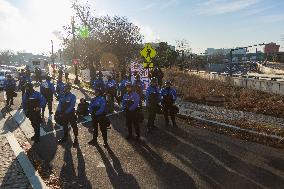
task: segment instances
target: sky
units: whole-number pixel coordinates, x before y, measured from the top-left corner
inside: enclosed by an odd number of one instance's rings
[[[95,15],[115,15],[126,16],[132,22],[139,26],[144,37],[144,42],[156,42],[165,41],[175,46],[177,40],[187,39],[193,52],[198,53],[204,52],[205,48],[230,48],[253,45],[263,43],[275,42],[281,45],[281,50],[284,51],[284,38],[284,20],[284,0],[89,0]],[[51,40],[53,40],[55,50],[61,48],[60,43],[60,37],[58,37],[57,32],[63,30],[62,26],[70,23],[71,17],[73,13],[70,0],[0,0],[0,49],[11,49],[15,51],[22,51],[36,53],[49,53],[51,50]],[[252,52],[256,49],[250,49]]]

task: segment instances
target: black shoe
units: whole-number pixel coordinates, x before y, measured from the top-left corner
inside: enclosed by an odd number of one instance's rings
[[[73,147],[77,147],[79,143],[78,144],[78,140],[79,139],[75,138],[73,144],[72,145]]]
[[[32,136],[31,139],[31,141],[35,141],[35,136]]]
[[[90,145],[98,145],[97,140],[96,139],[93,139],[87,143]]]
[[[126,140],[128,140],[132,138],[132,135],[128,135],[126,138]]]
[[[105,142],[103,146],[105,147],[103,148],[108,148],[109,146],[107,142]]]
[[[58,140],[58,144],[59,142],[61,144],[66,142],[68,140],[66,138],[62,138]]]

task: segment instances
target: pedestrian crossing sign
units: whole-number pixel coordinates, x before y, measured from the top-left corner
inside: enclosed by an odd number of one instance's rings
[[[152,47],[150,44],[146,44],[144,48],[140,51],[140,55],[144,57],[147,63],[150,63],[152,58],[154,58],[156,55],[156,50],[153,48]]]

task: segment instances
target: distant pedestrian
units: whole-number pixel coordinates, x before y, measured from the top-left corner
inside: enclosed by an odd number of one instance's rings
[[[65,80],[67,84],[69,81],[69,73],[66,68],[64,75],[65,75]]]
[[[37,67],[35,69],[35,79],[37,83],[40,83],[41,81],[41,69]]]
[[[16,98],[16,91],[15,93],[16,87],[16,83],[12,76],[10,75],[6,75],[6,78],[3,85],[4,86],[4,90],[6,93],[6,106],[9,106],[14,105],[13,100],[15,96]]]
[[[106,84],[106,93],[108,108],[108,112],[113,112],[114,110],[114,99],[117,99],[117,86],[116,82],[111,75],[109,77],[108,75],[108,80]]]
[[[60,68],[59,67],[58,74],[58,80],[62,80],[63,76],[63,70]]]
[[[49,114],[50,115],[54,114],[53,113],[52,110],[53,98],[56,93],[54,85],[51,81],[51,77],[49,76],[47,76],[45,81],[41,84],[40,88],[40,92],[44,97],[46,100],[48,106]],[[46,109],[46,103],[42,110],[42,117],[44,117],[45,107]]]
[[[22,92],[22,98],[25,92],[26,87],[24,86],[28,83],[31,83],[32,82],[31,79],[27,73],[26,72],[24,73],[23,74],[20,78],[18,87]]]
[[[93,88],[94,90],[98,89],[102,90],[103,94],[105,91],[105,84],[103,80],[103,76],[101,72],[99,72],[96,77],[96,78],[93,83]]]
[[[56,97],[59,101],[61,95],[63,95],[65,84],[61,81],[63,80],[59,78],[57,81],[56,88]]]

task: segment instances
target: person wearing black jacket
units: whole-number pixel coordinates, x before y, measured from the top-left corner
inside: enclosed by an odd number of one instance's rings
[[[158,86],[158,82],[156,78],[152,78],[149,86],[146,91],[146,107],[148,111],[148,116],[147,131],[149,134],[152,130],[153,129],[156,116],[156,115],[160,110],[160,104],[159,106],[160,100],[160,92]]]
[[[164,86],[161,90],[161,103],[163,108],[163,112],[167,127],[169,124],[169,120],[168,115],[170,115],[172,122],[174,127],[177,127],[175,119],[174,104],[177,98],[177,94],[176,90],[172,87],[170,81],[166,81]]]
[[[40,141],[40,124],[42,123],[41,114],[41,107],[42,109],[46,102],[46,99],[38,92],[33,89],[33,84],[31,83],[27,83],[26,86],[26,90],[24,95],[23,96],[22,100],[23,110],[26,116],[31,122],[31,124],[34,130],[35,135],[31,138],[36,143]]]
[[[5,89],[7,99],[6,100],[6,105],[9,106],[9,105],[13,105],[13,100],[15,96],[16,84],[15,80],[13,79],[11,75],[9,75],[5,76],[8,78],[4,81],[4,91]]]

